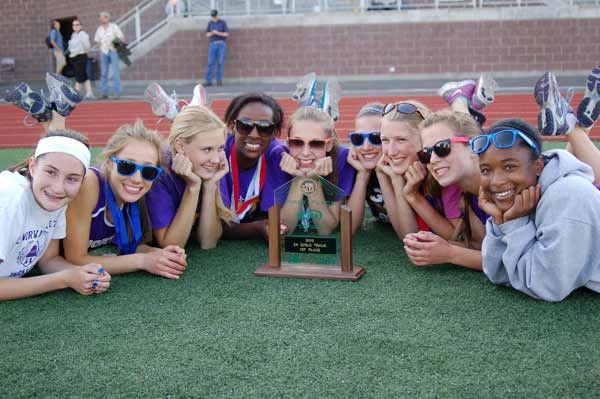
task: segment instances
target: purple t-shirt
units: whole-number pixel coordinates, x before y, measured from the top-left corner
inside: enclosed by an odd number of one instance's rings
[[[168,166],[153,184],[146,196],[146,204],[151,222],[152,229],[156,230],[168,227],[174,219],[184,194],[186,186],[185,180],[175,173],[172,169],[172,159],[168,148],[166,157]]]
[[[338,178],[337,185],[343,192],[343,197],[348,198],[352,193],[354,183],[356,175],[356,171],[347,161],[349,149],[343,146],[338,146]]]
[[[291,177],[280,169],[280,165],[282,154],[288,150],[280,141],[274,139],[265,152],[267,170],[265,183],[260,195],[258,203],[253,204],[251,209],[244,217],[241,221],[241,223],[249,222],[266,218],[268,209],[274,205],[275,201],[274,191],[281,186],[289,181]],[[231,165],[228,166],[230,170],[227,175],[222,178],[220,182],[220,189],[223,202],[226,208],[230,208],[233,188],[233,179],[231,169]],[[247,170],[239,169],[240,196],[245,196],[258,164]],[[234,136],[229,134],[226,142],[225,149],[226,156],[229,162]]]
[[[92,167],[91,169],[97,177],[99,185],[99,191],[98,200],[91,216],[90,235],[88,244],[88,248],[92,249],[107,245],[112,243],[116,245],[116,241],[114,225],[108,222],[106,215],[107,206],[104,191],[105,180],[101,173],[98,169]]]

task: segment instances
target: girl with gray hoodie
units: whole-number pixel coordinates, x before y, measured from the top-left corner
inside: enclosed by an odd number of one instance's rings
[[[490,216],[486,224],[486,234],[482,247],[483,271],[493,283],[511,287],[537,299],[549,301],[560,301],[580,287],[586,287],[600,294],[600,249],[597,244],[600,240],[600,191],[593,185],[594,175],[590,166],[581,162],[565,150],[554,150],[541,153],[541,139],[534,129],[525,122],[517,119],[508,119],[495,123],[487,133],[476,137],[471,142],[471,149],[478,155],[481,175],[480,207]]]

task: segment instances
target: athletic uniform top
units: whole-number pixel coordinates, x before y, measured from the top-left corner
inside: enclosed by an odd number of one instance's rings
[[[108,221],[106,212],[107,208],[106,200],[104,191],[105,179],[100,171],[93,167],[89,169],[92,170],[98,179],[99,189],[98,201],[93,211],[91,216],[90,235],[88,245],[89,249],[97,248],[111,243],[116,245],[114,225]]]
[[[172,157],[167,145],[164,150],[167,162],[167,166],[164,171],[153,184],[146,196],[146,204],[151,222],[152,230],[156,230],[168,227],[174,219],[184,194],[186,187],[186,183],[184,179],[175,173],[172,169]],[[196,213],[195,220],[199,217],[198,213]]]
[[[280,141],[274,139],[263,154],[266,160],[266,180],[259,196],[259,200],[252,205],[250,211],[242,217],[241,223],[246,223],[267,218],[268,209],[274,205],[275,190],[289,181],[291,177],[280,169],[280,165],[282,154],[288,150]],[[225,153],[229,163],[229,172],[220,180],[220,190],[222,199],[225,207],[231,208],[231,203],[233,188],[233,179],[231,163],[231,151],[234,140],[234,135],[229,135],[226,142],[225,149]],[[255,166],[247,170],[239,169],[239,190],[240,196],[244,197],[247,192],[254,175],[258,167],[258,161]],[[243,203],[242,197],[239,203]]]
[[[4,171],[0,173],[0,277],[21,277],[31,270],[47,250],[51,240],[64,238],[66,233],[66,223],[65,216],[66,206],[52,212],[47,211],[40,207],[34,197],[28,179],[20,174],[15,172]]]

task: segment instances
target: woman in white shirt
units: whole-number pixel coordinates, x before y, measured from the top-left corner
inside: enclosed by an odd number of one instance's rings
[[[106,291],[110,284],[111,277],[99,264],[89,264],[79,267],[68,262],[59,254],[59,241],[65,237],[66,227],[65,211],[69,202],[78,194],[91,158],[85,137],[77,133],[64,130],[49,133],[39,141],[33,156],[10,170],[0,173],[0,300],[9,300],[27,297],[69,287],[83,295],[89,295]],[[37,263],[42,275],[23,278]]]
[[[82,28],[81,23],[77,18],[72,22],[73,33],[68,43],[69,55],[74,70],[76,83],[75,86],[76,90],[81,91],[82,83],[86,92],[85,97],[87,99],[94,99],[90,81],[87,75],[87,64],[88,58],[87,53],[91,48],[89,36]]]

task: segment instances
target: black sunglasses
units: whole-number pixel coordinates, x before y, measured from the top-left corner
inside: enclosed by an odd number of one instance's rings
[[[247,119],[237,119],[234,123],[236,131],[240,134],[245,136],[250,135],[255,128],[260,136],[264,137],[268,137],[272,136],[275,132],[275,123],[268,121],[254,121]]]
[[[424,121],[425,117],[420,109],[411,103],[403,102],[398,103],[393,103],[385,105],[382,111],[382,117],[390,113],[395,110],[402,114],[409,115],[418,113]]]
[[[380,146],[382,142],[381,141],[380,132],[376,131],[377,132],[351,132],[349,136],[350,141],[354,146],[358,147],[362,146],[366,138],[372,145]]]
[[[139,164],[132,161],[128,160],[119,159],[114,156],[111,156],[111,160],[115,163],[117,167],[117,171],[120,175],[127,176],[132,176],[135,172],[139,170],[142,178],[145,180],[152,182],[159,176],[162,171],[162,168],[156,166]]]
[[[416,154],[420,162],[425,165],[430,163],[432,153],[435,153],[439,158],[447,157],[451,152],[451,143],[455,142],[464,143],[469,143],[469,137],[461,137],[457,136],[436,142],[432,147],[424,147],[419,151]]]

